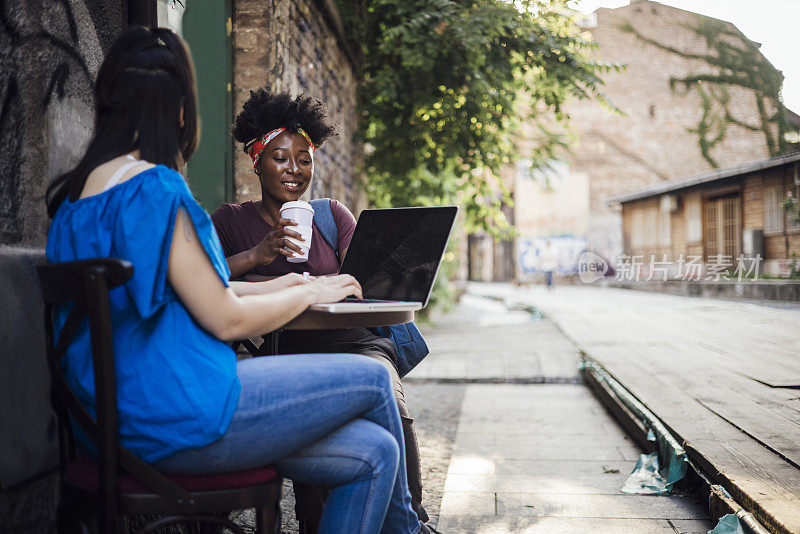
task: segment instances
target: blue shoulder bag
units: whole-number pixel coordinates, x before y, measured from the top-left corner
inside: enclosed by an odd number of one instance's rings
[[[419,330],[413,322],[376,328],[377,334],[392,340],[396,346],[398,359],[397,364],[399,374],[401,378],[407,374],[427,356],[429,350]],[[338,244],[338,229],[335,223],[330,206],[330,199],[324,198],[310,201],[314,211],[314,223],[325,241],[334,251],[338,259],[339,255]]]

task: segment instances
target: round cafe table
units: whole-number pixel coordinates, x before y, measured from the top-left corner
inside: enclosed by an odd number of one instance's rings
[[[354,313],[332,313],[324,311],[307,310],[279,329],[279,330],[262,335],[264,341],[259,347],[251,340],[243,340],[234,344],[234,348],[243,343],[250,353],[254,355],[278,355],[278,341],[281,330],[314,330],[385,326],[410,322],[414,321],[414,311],[373,311]]]
[[[410,322],[414,320],[414,311],[373,311],[354,313],[332,313],[323,311],[307,310],[281,328],[283,330],[305,330],[338,329],[385,326]]]

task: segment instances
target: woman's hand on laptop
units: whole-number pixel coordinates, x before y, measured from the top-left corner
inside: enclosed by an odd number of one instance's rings
[[[361,286],[353,276],[344,274],[341,275],[318,277],[308,283],[306,286],[314,292],[315,304],[329,303],[338,302],[349,296],[354,296],[358,298],[363,298]]]

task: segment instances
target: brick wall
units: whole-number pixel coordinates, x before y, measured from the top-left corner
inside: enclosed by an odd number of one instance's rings
[[[234,114],[239,112],[251,89],[266,87],[274,91],[288,91],[295,95],[301,93],[325,101],[332,120],[339,126],[339,136],[328,140],[315,154],[315,175],[308,197],[331,197],[342,201],[355,212],[366,206],[366,197],[360,185],[363,162],[363,146],[354,139],[358,126],[356,107],[357,78],[353,66],[338,41],[336,32],[327,24],[318,5],[322,3],[309,0],[241,0],[234,3],[233,28],[234,71],[233,81]],[[235,150],[234,169],[236,200],[240,202],[260,198],[260,186],[249,159],[237,146]]]
[[[613,257],[622,250],[621,218],[605,204],[609,198],[656,184],[710,171],[711,167],[702,157],[696,136],[686,130],[697,125],[702,115],[700,100],[696,93],[673,92],[668,85],[671,76],[679,77],[704,70],[703,62],[683,58],[638,41],[635,36],[622,30],[619,25],[628,20],[641,34],[678,49],[700,53],[706,51],[706,43],[686,26],[696,23],[696,14],[645,0],[615,9],[602,8],[597,10],[597,27],[588,29],[592,40],[599,45],[595,55],[599,60],[627,64],[627,70],[604,75],[605,93],[625,115],[613,115],[593,102],[572,102],[567,108],[580,141],[569,157],[570,171],[587,172],[590,178],[590,197],[588,246]],[[710,152],[722,168],[769,156],[763,134],[731,125],[723,142]],[[742,90],[730,90],[733,114],[742,121],[755,122],[757,111],[752,93]]]

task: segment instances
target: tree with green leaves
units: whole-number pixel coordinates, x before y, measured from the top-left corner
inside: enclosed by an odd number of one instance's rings
[[[700,60],[704,65],[702,69],[686,76],[670,78],[670,86],[675,91],[696,92],[700,99],[703,113],[699,123],[689,131],[697,136],[699,147],[704,158],[713,168],[718,167],[718,162],[711,156],[711,149],[724,139],[729,125],[736,125],[751,131],[762,132],[769,155],[777,155],[785,152],[787,147],[786,135],[791,129],[787,120],[785,107],[781,101],[781,90],[784,76],[761,54],[758,44],[752,41],[730,24],[720,20],[698,15],[696,24],[688,25],[690,30],[703,39],[708,50],[704,52],[682,50],[657,41],[642,34],[629,22],[624,23],[620,28],[634,35],[642,42],[686,59]],[[755,99],[757,121],[749,122],[738,117],[732,112],[730,91],[733,87],[751,91]]]
[[[363,56],[363,77],[359,96],[366,155],[367,188],[372,202],[377,206],[438,204],[457,202],[465,208],[467,230],[482,228],[498,234],[509,227],[499,208],[500,172],[518,158],[517,137],[522,120],[537,125],[540,135],[534,150],[534,165],[545,165],[566,143],[557,125],[569,122],[562,106],[568,98],[603,98],[601,73],[620,66],[597,63],[588,57],[592,44],[581,38],[564,0],[366,0],[359,4],[340,0],[340,6],[353,41],[360,45]]]

